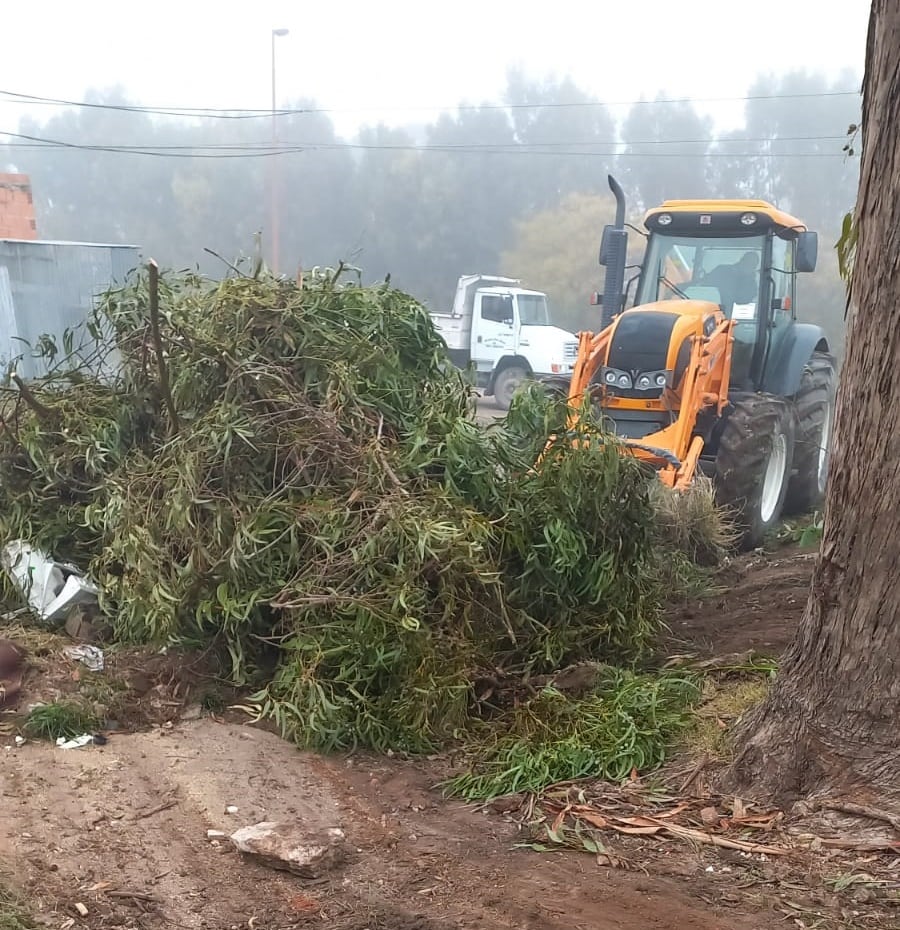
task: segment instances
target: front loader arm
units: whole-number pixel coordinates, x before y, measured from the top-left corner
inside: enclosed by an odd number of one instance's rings
[[[570,430],[576,428],[578,417],[577,412],[581,406],[584,394],[589,388],[596,373],[603,363],[613,328],[612,324],[596,334],[584,331],[579,333],[579,348],[570,383],[568,401],[569,411],[568,426]]]

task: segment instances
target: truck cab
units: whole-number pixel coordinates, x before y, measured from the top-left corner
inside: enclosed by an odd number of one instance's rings
[[[459,368],[473,367],[477,386],[502,409],[508,409],[514,392],[525,379],[571,374],[578,348],[576,336],[551,324],[546,294],[521,287],[518,279],[481,275],[468,275],[459,279],[451,313],[430,313],[435,325],[447,345],[451,360]]]

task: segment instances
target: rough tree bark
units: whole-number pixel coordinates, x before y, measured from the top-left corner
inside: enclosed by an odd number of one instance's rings
[[[804,616],[768,699],[740,729],[732,777],[742,791],[783,801],[852,794],[856,799],[875,798],[884,809],[900,810],[900,54],[900,0],[873,0],[870,16],[863,98],[861,178],[855,220],[858,224],[847,351],[837,400],[835,438],[826,503],[824,535]]]

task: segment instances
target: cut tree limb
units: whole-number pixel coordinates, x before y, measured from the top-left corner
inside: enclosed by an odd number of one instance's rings
[[[162,343],[159,319],[159,269],[156,261],[151,259],[148,264],[149,276],[149,310],[152,336],[157,360],[160,389],[170,416],[172,436],[177,434],[179,429],[179,421],[170,387],[167,367]]]
[[[896,831],[900,834],[900,817],[889,812],[853,802],[824,800],[817,805],[823,809],[859,816],[888,823]]]

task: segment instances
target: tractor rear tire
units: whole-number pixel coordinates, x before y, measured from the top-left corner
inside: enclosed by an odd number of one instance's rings
[[[794,459],[794,474],[790,481],[784,507],[785,513],[795,515],[809,513],[821,506],[824,496],[829,463],[835,395],[836,372],[833,357],[825,353],[815,352],[805,368],[795,402],[798,428]]]
[[[793,411],[783,399],[765,394],[746,394],[734,398],[719,441],[716,463],[716,491],[718,504],[727,509],[734,523],[737,547],[744,551],[760,546],[768,532],[776,526],[780,518],[791,475],[795,433]]]
[[[524,368],[517,366],[510,366],[502,370],[496,377],[493,387],[493,392],[495,403],[499,408],[506,411],[510,408],[513,396],[518,388],[528,377],[528,373]]]

